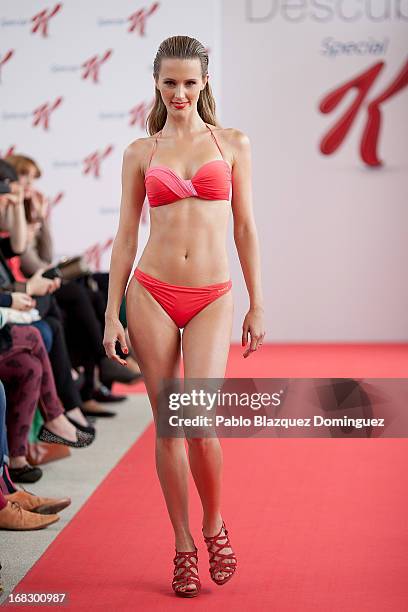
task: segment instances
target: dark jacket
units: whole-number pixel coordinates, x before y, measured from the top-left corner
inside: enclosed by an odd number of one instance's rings
[[[16,280],[6,260],[20,254],[13,251],[10,238],[0,238],[0,292],[26,292],[26,282],[20,282]]]

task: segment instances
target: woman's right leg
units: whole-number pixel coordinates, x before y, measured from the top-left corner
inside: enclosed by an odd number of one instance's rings
[[[4,474],[4,465],[9,462],[9,454],[6,431],[6,399],[4,386],[0,379],[0,481]]]
[[[74,442],[78,439],[75,427],[66,419],[63,408],[55,387],[54,377],[46,350],[39,330],[32,326],[12,325],[11,330],[13,341],[13,346],[6,354],[2,354],[2,368],[5,368],[5,376],[10,377],[9,370],[14,371],[18,362],[21,362],[20,370],[15,370],[15,376],[19,374],[17,386],[10,385],[8,391],[9,395],[9,408],[11,412],[17,407],[22,408],[28,402],[30,409],[21,410],[22,413],[26,413],[26,419],[31,424],[33,413],[38,400],[41,413],[46,425],[52,432]],[[22,372],[32,372],[32,376],[23,376]],[[19,461],[23,464],[23,458],[21,454]],[[12,453],[14,464],[16,455]],[[12,423],[17,417],[10,419]]]
[[[10,468],[17,468],[22,467],[27,464],[26,457],[28,450],[28,435],[39,395],[41,382],[41,364],[29,354],[30,353],[17,347],[12,347],[10,350],[0,356],[0,376],[6,388],[7,400],[6,420],[7,424],[8,445],[10,454]]]
[[[157,425],[158,407],[158,394],[162,378],[175,378],[179,376],[180,351],[180,331],[168,315],[147,291],[135,279],[131,280],[127,294],[127,310],[128,326],[131,343],[142,373],[152,408],[155,421]],[[194,546],[189,526],[188,509],[188,474],[189,470],[184,438],[164,438],[156,437],[156,467],[175,535],[175,542],[177,551],[194,551]]]

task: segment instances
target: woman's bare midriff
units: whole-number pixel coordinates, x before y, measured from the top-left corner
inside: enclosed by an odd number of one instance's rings
[[[229,201],[211,201],[194,198],[187,198],[167,205],[150,208],[150,236],[137,266],[144,272],[165,282],[176,285],[193,286],[202,286],[224,282],[230,279],[228,258],[226,248],[226,239],[231,209]]]

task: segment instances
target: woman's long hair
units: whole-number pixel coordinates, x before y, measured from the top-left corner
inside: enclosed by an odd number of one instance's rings
[[[164,40],[160,45],[155,58],[153,68],[153,76],[157,81],[159,73],[162,59],[167,58],[190,59],[200,59],[202,76],[203,77],[207,76],[209,59],[205,47],[197,40],[187,36],[173,36]],[[162,100],[160,92],[156,87],[155,92],[155,101],[146,121],[148,135],[153,135],[162,129],[165,123],[167,115],[167,110]],[[215,100],[213,96],[208,80],[205,87],[200,93],[197,105],[198,112],[203,121],[213,125],[217,125]]]

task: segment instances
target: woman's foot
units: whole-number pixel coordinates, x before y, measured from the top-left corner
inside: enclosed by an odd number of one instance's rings
[[[66,412],[66,416],[73,420],[74,421],[78,424],[85,426],[89,426],[89,423],[86,418],[82,412],[80,407],[76,407],[67,411]]]
[[[75,426],[66,418],[64,414],[62,414],[57,417],[51,420],[45,422],[45,427],[51,432],[71,442],[77,442],[77,430]]]
[[[176,553],[173,562],[175,567],[173,576],[172,587],[176,595],[183,597],[193,597],[199,594],[201,586],[198,574],[198,552],[192,540],[179,543],[176,539]]]
[[[235,571],[237,563],[236,556],[231,547],[228,536],[228,532],[221,517],[220,517],[217,527],[206,521],[203,527],[203,534],[210,556],[209,560],[210,564],[209,572],[212,579],[216,584],[220,585],[224,584],[231,578]],[[215,533],[215,535],[205,535]]]
[[[73,423],[68,420],[63,413],[54,419],[45,422],[42,426],[38,434],[38,440],[49,443],[55,443],[77,448],[83,448],[88,446],[95,440],[95,430],[92,434],[90,431],[83,431],[84,428],[81,426],[77,428]]]
[[[92,399],[91,400],[87,400],[83,402],[82,409],[83,413],[87,416],[104,417],[114,417],[117,413],[113,411],[107,409],[101,404]]]
[[[65,414],[70,423],[83,432],[95,435],[96,433],[95,427],[89,422],[83,414],[79,407],[68,411],[67,410]]]
[[[43,474],[42,470],[38,467],[34,467],[29,464],[24,457],[24,462],[22,465],[19,461],[18,466],[13,463],[14,458],[10,458],[9,472],[10,476],[14,482],[23,483],[33,483],[37,481],[41,478]]]
[[[10,457],[8,470],[9,469],[17,469],[22,468],[27,465],[28,465],[27,459],[25,455],[21,455],[23,456],[18,456]]]

